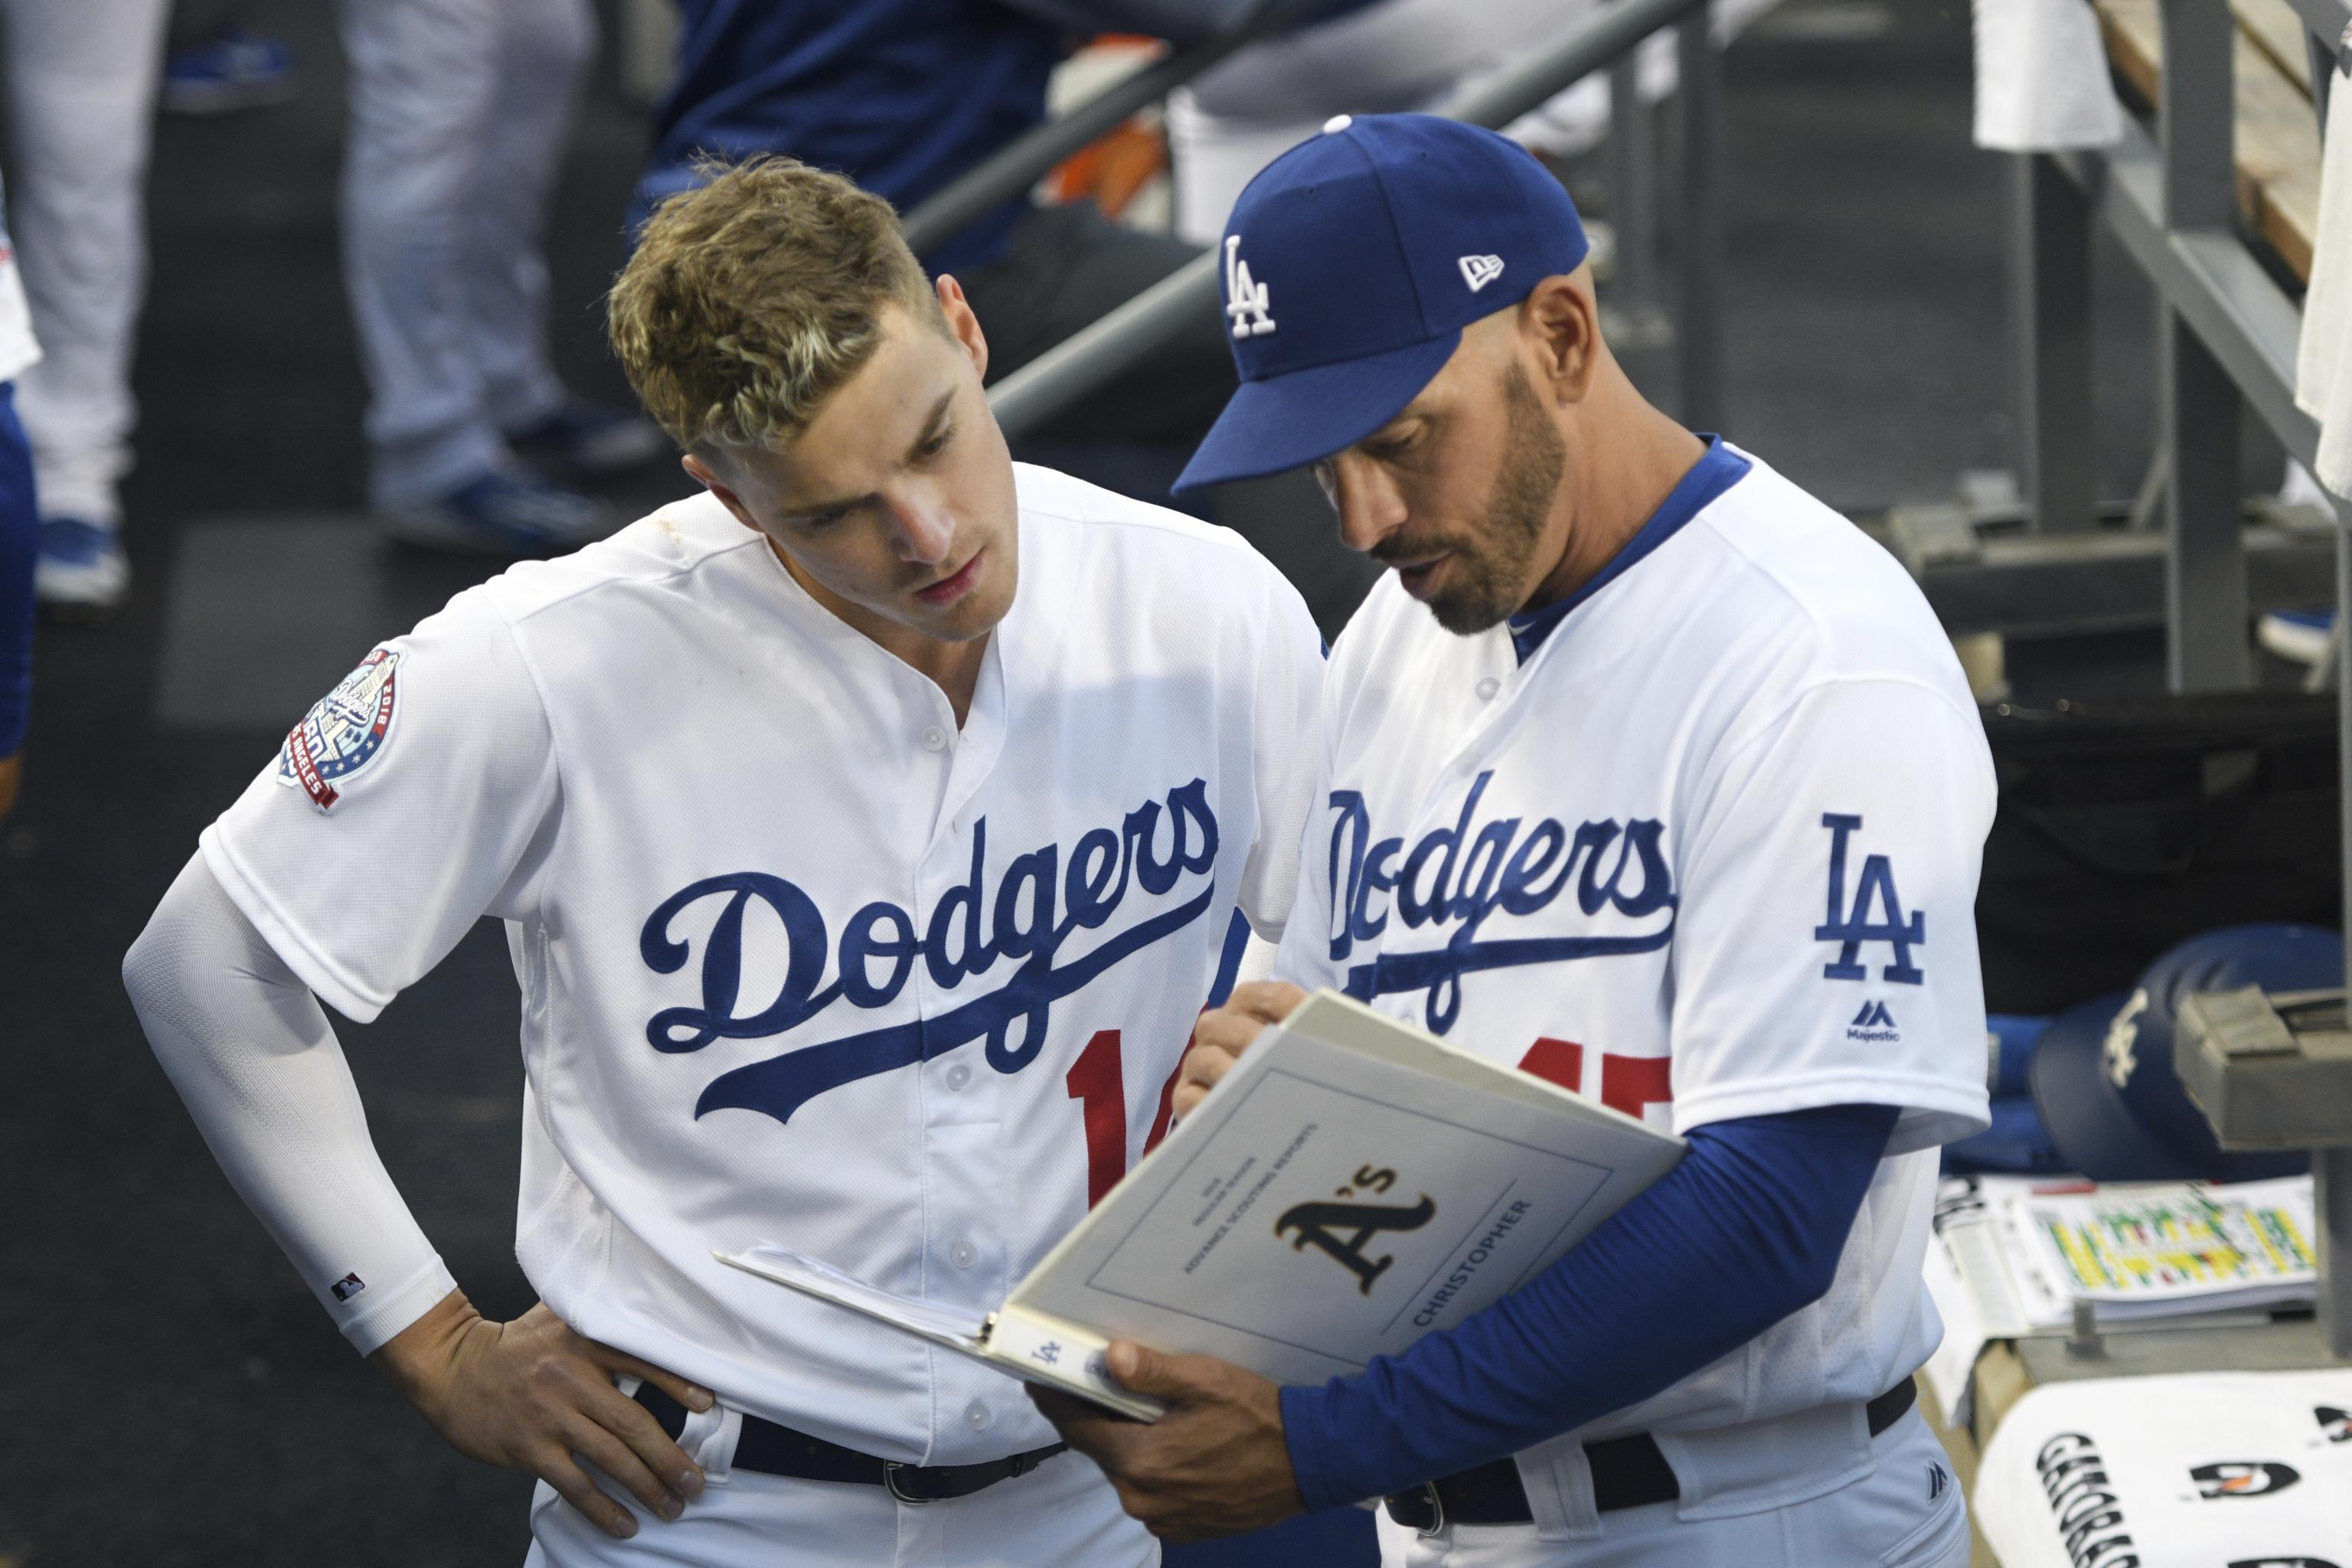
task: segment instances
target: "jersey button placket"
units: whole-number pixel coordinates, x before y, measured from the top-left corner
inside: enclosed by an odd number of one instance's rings
[[[948,735],[944,729],[936,724],[924,729],[919,737],[920,743],[925,750],[934,752],[943,752],[948,744]]]

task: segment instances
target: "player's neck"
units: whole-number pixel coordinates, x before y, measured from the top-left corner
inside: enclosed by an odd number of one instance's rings
[[[810,598],[845,624],[938,686],[950,703],[959,729],[966,722],[992,633],[961,642],[933,637],[835,595],[802,570],[770,540],[770,550]]]
[[[1572,463],[1555,504],[1566,513],[1555,522],[1567,536],[1559,560],[1528,604],[1538,609],[1572,595],[1602,570],[1643,526],[1707,449],[1696,436],[1648,404],[1621,378],[1606,418],[1607,437],[1581,442],[1585,451],[1605,460]]]

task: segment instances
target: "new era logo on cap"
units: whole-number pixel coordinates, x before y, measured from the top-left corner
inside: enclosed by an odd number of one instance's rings
[[[1500,276],[1506,268],[1501,257],[1491,255],[1466,255],[1459,258],[1458,264],[1464,279],[1473,293],[1477,292]]]

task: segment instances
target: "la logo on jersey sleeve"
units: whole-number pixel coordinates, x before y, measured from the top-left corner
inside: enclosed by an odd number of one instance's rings
[[[1919,985],[1926,978],[1914,955],[1927,942],[1924,911],[1906,911],[1895,882],[1892,858],[1885,854],[1864,854],[1850,889],[1848,879],[1851,845],[1865,825],[1861,816],[1826,813],[1820,820],[1832,836],[1829,858],[1826,921],[1813,931],[1815,941],[1838,943],[1836,954],[1822,969],[1825,979],[1867,981],[1873,973],[1864,950],[1884,942],[1888,961],[1877,969],[1877,978],[1896,984]],[[1856,1018],[1856,1026],[1893,1026],[1882,1003]]]
[[[380,756],[394,724],[397,703],[397,669],[403,656],[397,651],[378,647],[291,729],[282,749],[278,782],[289,788],[299,788],[320,812],[331,811],[350,780]]]

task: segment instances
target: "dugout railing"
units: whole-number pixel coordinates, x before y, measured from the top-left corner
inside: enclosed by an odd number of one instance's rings
[[[2165,463],[2160,508],[2168,684],[2178,692],[2243,689],[2254,685],[2250,570],[2262,550],[2241,516],[2240,419],[2251,411],[2297,461],[2313,466],[2319,430],[2294,402],[2301,306],[2241,233],[2233,17],[2229,0],[2160,0],[2162,71],[2150,132],[2127,120],[2122,141],[2110,149],[2016,156],[2011,264],[2019,283],[2018,340],[2027,527],[2043,535],[2086,538],[2096,523],[2092,475],[2091,233],[2103,225],[2147,279],[2157,298],[2157,445]],[[2338,1148],[2313,1151],[2318,1200],[2321,1337],[2335,1356],[2352,1358],[2352,1125]],[[2336,621],[2326,670],[2337,692],[2341,775],[2352,782],[2352,639],[2344,636],[2345,607],[2352,605],[2352,507],[2333,500]],[[2314,100],[2323,127],[2329,88],[2352,50],[2352,5],[2344,0],[2290,0],[2305,34]],[[2343,819],[2347,888],[2352,888],[2352,808]]]
[[[1499,130],[1594,71],[1612,70],[1622,275],[1629,302],[1646,305],[1655,298],[1649,271],[1656,231],[1655,166],[1632,71],[1632,52],[1648,37],[1670,26],[1677,32],[1680,175],[1675,191],[1679,222],[1673,316],[1682,418],[1695,428],[1720,428],[1725,390],[1723,354],[1720,67],[1711,33],[1709,0],[1614,0],[1517,67],[1435,110],[1470,123]],[[1177,49],[996,153],[907,215],[905,230],[918,253],[935,246],[963,224],[1026,190],[1066,156],[1255,39],[1316,9],[1318,0],[1266,0],[1217,37]],[[1219,284],[1214,256],[1205,254],[992,386],[989,396],[1001,426],[1016,441],[1151,357],[1218,309]]]

